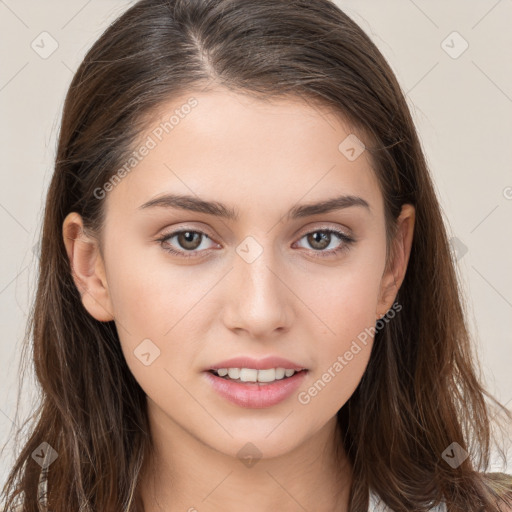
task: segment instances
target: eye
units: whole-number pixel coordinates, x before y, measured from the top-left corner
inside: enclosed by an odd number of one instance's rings
[[[158,240],[164,250],[170,253],[187,258],[190,257],[196,257],[196,253],[201,251],[195,251],[200,247],[202,242],[204,239],[211,240],[207,234],[201,231],[197,231],[185,229],[166,234]],[[176,237],[176,242],[183,250],[177,250],[171,245],[170,240],[174,239]]]
[[[199,257],[201,252],[208,251],[208,247],[199,250],[203,241],[208,240],[212,241],[208,234],[197,230],[182,229],[164,235],[157,240],[165,251],[184,258]],[[348,250],[355,241],[353,238],[340,231],[332,229],[322,229],[309,232],[302,236],[300,240],[306,238],[312,249],[314,257],[328,257]],[[337,238],[339,244],[334,248],[328,250],[324,250],[333,244],[333,240],[335,243]],[[174,239],[178,248],[170,242]]]
[[[315,230],[305,234],[301,239],[307,238],[307,243],[313,248],[315,258],[316,257],[328,257],[348,250],[355,241],[353,238],[340,231],[332,229],[323,229],[319,230]],[[332,245],[333,241],[336,242],[336,238],[338,241],[338,245],[328,250],[324,250],[328,247]],[[343,242],[340,245],[339,241]]]

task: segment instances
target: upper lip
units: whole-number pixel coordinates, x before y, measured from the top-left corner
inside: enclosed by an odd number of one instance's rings
[[[268,356],[259,360],[248,356],[241,356],[219,362],[208,367],[205,371],[214,370],[221,368],[236,368],[265,369],[277,368],[292,369],[299,371],[308,369],[299,364],[278,356]]]

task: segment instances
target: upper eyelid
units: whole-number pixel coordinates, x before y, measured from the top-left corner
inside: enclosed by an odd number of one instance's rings
[[[189,231],[195,233],[199,233],[207,236],[210,240],[215,241],[215,237],[211,236],[208,230],[198,228],[184,227],[180,228],[172,229],[167,232],[164,230],[158,239],[160,240],[165,239],[171,238],[181,233]]]
[[[312,232],[328,230],[338,231],[349,237],[354,237],[354,234],[351,229],[347,228],[342,228],[337,226],[329,225],[325,223],[324,224],[316,227],[314,226],[308,228],[304,228],[298,231],[303,236]],[[202,233],[207,235],[210,239],[214,240],[216,236],[212,236],[210,230],[206,228],[198,228],[194,227],[184,226],[185,227],[170,228],[167,233],[164,228],[161,236],[170,236],[184,231],[188,231]]]

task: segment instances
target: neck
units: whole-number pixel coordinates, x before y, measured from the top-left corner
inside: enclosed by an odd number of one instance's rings
[[[146,464],[140,480],[141,499],[144,504],[144,512],[178,512],[189,511],[212,512],[220,510],[226,512],[279,510],[283,512],[295,512],[299,510],[314,510],[318,512],[347,512],[352,478],[352,469],[341,443],[341,435],[335,417],[310,437],[297,444],[293,450],[276,457],[266,458],[264,453],[252,460],[243,461],[238,450],[232,455],[221,452],[205,444],[170,420],[168,416],[157,418],[155,414],[151,423],[154,450]],[[248,444],[245,448],[250,456],[251,450]]]

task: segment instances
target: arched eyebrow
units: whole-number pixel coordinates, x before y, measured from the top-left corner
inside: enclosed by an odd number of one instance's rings
[[[368,202],[364,199],[358,196],[348,195],[343,195],[337,197],[314,203],[299,205],[292,207],[286,215],[287,220],[306,217],[330,212],[357,206],[362,207],[371,213],[371,208]]]
[[[202,199],[196,196],[173,194],[165,194],[150,200],[141,205],[138,209],[144,209],[157,207],[178,209],[196,212],[223,218],[232,221],[237,221],[239,218],[239,212],[235,207],[229,206],[219,202]],[[344,195],[317,202],[293,206],[284,217],[288,220],[302,218],[357,206],[362,207],[371,213],[371,208],[368,202],[361,197],[350,195]]]

